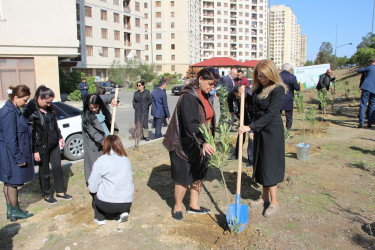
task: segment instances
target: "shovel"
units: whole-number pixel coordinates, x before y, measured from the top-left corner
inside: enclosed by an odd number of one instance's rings
[[[227,208],[227,213],[226,217],[228,226],[232,232],[238,233],[242,232],[245,228],[248,221],[248,206],[240,204],[241,196],[240,197],[241,187],[242,164],[243,138],[243,134],[239,135],[238,162],[237,183],[236,200],[236,204],[230,204]],[[241,93],[240,112],[240,126],[243,126],[244,122],[244,113],[245,93]]]
[[[111,126],[110,135],[113,135],[114,133],[115,120],[116,116],[117,105],[112,108],[112,115]],[[115,91],[115,95],[114,100],[118,101],[118,86],[116,83]]]

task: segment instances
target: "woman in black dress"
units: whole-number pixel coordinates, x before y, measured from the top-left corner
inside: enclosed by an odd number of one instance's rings
[[[283,181],[285,172],[285,153],[284,130],[280,111],[287,88],[280,77],[276,67],[271,60],[262,60],[257,65],[254,71],[254,77],[252,89],[253,96],[247,95],[246,102],[254,106],[255,112],[252,123],[248,126],[243,126],[239,128],[239,134],[254,130],[254,171],[253,176],[257,182],[263,186],[263,194],[259,199],[250,203],[251,208],[266,206],[265,217],[271,217],[279,211],[279,205],[277,199],[277,184]],[[244,92],[244,87],[241,87],[241,92]]]
[[[145,85],[144,81],[141,80],[137,82],[137,90],[134,94],[133,101],[133,107],[135,110],[135,123],[136,125],[138,121],[139,122],[141,123],[143,129],[143,133],[142,138],[144,140],[149,141],[148,132],[148,126],[149,108],[150,104],[151,106],[152,100],[151,95],[149,90],[145,89]]]

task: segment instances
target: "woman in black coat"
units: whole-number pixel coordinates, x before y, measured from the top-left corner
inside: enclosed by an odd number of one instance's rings
[[[0,181],[4,182],[4,191],[7,207],[7,219],[14,221],[25,218],[31,217],[33,215],[21,210],[19,207],[18,198],[18,187],[24,186],[23,184],[32,180],[35,178],[34,166],[32,154],[32,129],[29,122],[24,118],[20,109],[26,104],[30,96],[30,91],[28,87],[24,85],[19,85],[15,87],[11,87],[8,89],[9,99],[0,111]]]
[[[280,77],[277,68],[271,60],[262,60],[256,66],[254,72],[254,77],[252,89],[253,95],[246,97],[246,102],[254,106],[255,110],[252,123],[248,126],[241,126],[239,129],[239,134],[254,130],[254,169],[253,176],[257,182],[263,186],[263,194],[259,199],[250,203],[250,207],[255,207],[268,206],[264,214],[265,217],[271,217],[279,211],[279,205],[277,199],[277,184],[283,181],[285,172],[285,153],[284,130],[280,111],[287,88]],[[244,92],[244,87],[241,87],[241,92]]]
[[[137,82],[137,88],[138,90],[134,93],[133,102],[133,107],[135,110],[135,125],[139,121],[141,124],[143,128],[143,132],[142,137],[143,140],[149,141],[148,134],[148,126],[149,108],[150,104],[151,106],[152,100],[151,95],[149,90],[145,89],[145,84],[143,80]]]

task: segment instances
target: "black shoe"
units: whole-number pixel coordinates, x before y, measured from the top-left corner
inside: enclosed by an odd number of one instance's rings
[[[183,220],[183,215],[181,211],[179,211],[175,212],[172,216],[175,220],[179,220],[179,221]]]
[[[372,124],[371,123],[366,126],[370,129],[371,127],[372,129]]]
[[[150,141],[149,137],[145,137],[144,140],[147,141],[145,142]]]
[[[168,127],[168,124],[164,124],[163,127]]]
[[[362,124],[358,124],[357,127],[358,128],[363,128],[363,125]]]
[[[251,168],[253,165],[253,163],[247,162],[246,165],[246,167]]]
[[[47,196],[48,197],[44,197],[44,201],[50,204],[57,204],[57,200],[55,198]]]
[[[201,208],[199,210],[193,209],[189,206],[189,209],[186,211],[189,213],[202,214],[206,214],[211,212],[211,210],[203,207],[199,207]]]
[[[230,160],[237,160],[237,156],[233,155],[231,155],[229,159]]]
[[[73,199],[73,197],[65,193],[62,195],[60,195],[56,194],[56,198],[67,200],[69,200]]]

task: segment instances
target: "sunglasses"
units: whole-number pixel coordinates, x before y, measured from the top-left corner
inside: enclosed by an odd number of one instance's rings
[[[141,85],[137,85],[137,87],[143,86]]]

